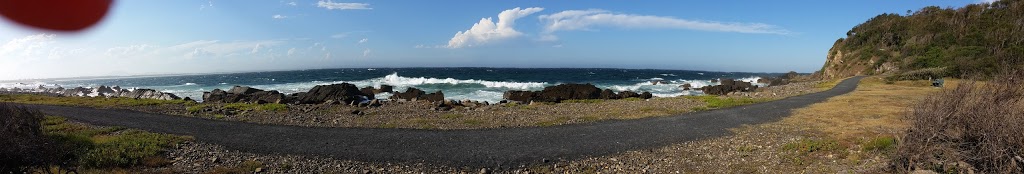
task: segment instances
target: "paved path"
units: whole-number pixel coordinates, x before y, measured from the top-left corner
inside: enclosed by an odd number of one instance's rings
[[[822,92],[792,97],[776,101],[701,112],[687,113],[674,116],[626,120],[618,120],[548,127],[487,129],[477,130],[427,130],[360,128],[321,128],[275,125],[266,125],[144,113],[125,110],[111,110],[56,106],[33,106],[50,115],[64,116],[77,121],[98,125],[114,125],[168,133],[194,136],[199,141],[222,145],[232,149],[251,152],[316,155],[345,159],[376,162],[425,161],[442,164],[493,167],[538,163],[545,159],[573,159],[588,156],[604,155],[631,150],[654,148],[677,143],[727,135],[731,133],[726,129],[746,124],[754,124],[775,121],[790,114],[791,109],[803,107],[854,90],[862,77],[854,77],[838,84],[835,88]]]

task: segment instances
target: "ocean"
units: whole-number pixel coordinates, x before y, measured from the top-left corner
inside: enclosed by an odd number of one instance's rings
[[[316,85],[323,85],[346,82],[361,87],[387,85],[395,86],[397,91],[402,91],[411,86],[428,92],[443,91],[446,99],[496,102],[502,100],[503,93],[508,90],[542,90],[544,87],[567,83],[590,83],[600,88],[621,91],[649,92],[658,97],[670,97],[686,95],[701,95],[699,90],[683,90],[680,85],[690,83],[694,88],[715,84],[712,79],[730,78],[754,83],[761,76],[777,76],[782,73],[711,72],[707,71],[635,69],[541,68],[344,68],[342,69],[327,69],[238,73],[144,77],[125,77],[121,78],[38,80],[26,82],[8,83],[0,83],[1,88],[35,88],[41,85],[50,88],[60,86],[65,88],[74,87],[119,86],[123,88],[144,88],[173,93],[179,96],[200,100],[203,92],[218,89],[227,90],[234,86],[249,86],[266,90],[277,90],[283,93],[305,92]],[[377,95],[378,98],[391,96],[386,93]],[[657,86],[651,81],[662,81]]]

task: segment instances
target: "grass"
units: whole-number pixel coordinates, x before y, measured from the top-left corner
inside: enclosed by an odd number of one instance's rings
[[[161,154],[167,149],[180,142],[190,139],[186,137],[155,133],[117,127],[92,127],[67,122],[65,118],[48,116],[42,121],[44,133],[53,139],[75,157],[79,157],[76,161],[80,166],[91,168],[129,167],[141,165],[151,166],[167,164],[167,160],[162,158]]]
[[[563,100],[562,103],[601,103],[605,101],[606,100],[600,99],[573,99],[571,100]]]
[[[143,106],[154,105],[177,104],[184,104],[191,105],[196,103],[182,100],[169,100],[147,99],[137,99],[114,97],[115,98],[93,97],[58,97],[38,95],[28,94],[13,94],[11,95],[5,94],[0,96],[0,101],[9,102],[31,104],[61,105],[72,106],[104,107],[127,106]]]
[[[735,106],[745,105],[767,101],[767,99],[743,98],[729,97],[709,95],[705,95],[703,96],[686,96],[685,98],[701,101],[708,104],[703,108],[694,108],[694,110],[703,110],[725,108]]]
[[[265,111],[275,111],[273,112],[287,111],[288,109],[287,105],[285,104],[278,104],[274,103],[260,104],[238,103],[230,103],[223,106],[224,109],[232,109],[246,111],[254,110]]]
[[[535,123],[536,126],[544,127],[551,126],[560,125],[565,123],[571,119],[568,117],[566,117],[562,116],[564,117],[559,117]]]
[[[463,117],[463,115],[455,113],[447,113],[440,116],[440,117],[444,119],[457,119]]]
[[[209,173],[211,174],[234,174],[257,173],[257,169],[262,169],[264,166],[263,162],[251,160],[250,161],[246,161],[236,166],[230,167],[219,167],[213,168],[215,169]]]
[[[878,137],[869,139],[861,144],[862,150],[867,151],[875,151],[888,152],[896,148],[897,142],[896,138],[889,136],[882,136]]]
[[[928,86],[928,84],[917,81],[897,81],[887,84],[883,77],[877,76],[865,77],[853,92],[843,95],[832,97],[825,101],[802,108],[793,110],[793,114],[783,119],[780,123],[789,127],[799,128],[801,132],[811,132],[802,139],[785,145],[783,150],[792,150],[793,154],[789,158],[793,164],[806,165],[819,162],[836,160],[841,164],[859,165],[869,161],[873,163],[880,163],[885,160],[865,160],[863,159],[888,158],[900,143],[895,136],[908,125],[904,119],[909,107],[922,100],[928,95],[942,90]],[[833,158],[821,157],[828,155],[839,155]],[[946,81],[956,83],[957,80],[950,79]]]

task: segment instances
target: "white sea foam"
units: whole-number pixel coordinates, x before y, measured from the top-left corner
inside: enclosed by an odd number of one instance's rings
[[[190,83],[186,83],[183,85],[189,86],[193,86],[198,84],[194,83],[188,82]]]

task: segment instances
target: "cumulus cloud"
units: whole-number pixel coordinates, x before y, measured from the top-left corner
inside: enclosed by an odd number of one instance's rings
[[[534,7],[522,9],[517,7],[517,8],[506,10],[499,13],[497,23],[493,22],[491,18],[483,18],[477,23],[472,26],[469,30],[457,32],[453,38],[449,42],[446,48],[458,48],[469,47],[486,44],[492,42],[514,38],[523,35],[514,29],[515,20],[541,11],[544,9],[539,7]]]
[[[44,52],[47,51],[47,46],[52,44],[56,35],[52,34],[45,34],[41,34],[31,35],[21,38],[13,39],[9,41],[0,47],[0,57],[33,57],[42,54],[49,54]]]
[[[275,19],[285,19],[289,17],[287,16],[282,15],[278,14],[275,14],[277,15],[273,15],[272,18]]]
[[[544,24],[544,29],[545,36],[542,36],[542,40],[552,40],[558,38],[550,34],[558,31],[591,30],[597,27],[637,28],[656,29],[681,29],[726,32],[764,34],[788,34],[789,32],[776,26],[762,23],[729,23],[713,21],[704,21],[680,19],[672,17],[614,13],[598,9],[593,9],[589,10],[569,10],[547,15],[542,15],[538,17]]]
[[[373,9],[368,6],[371,4],[365,3],[338,3],[330,1],[331,0],[325,1],[322,0],[317,3],[317,7],[326,8],[324,9],[333,10],[368,10]]]
[[[359,44],[360,42],[360,44],[368,42],[368,40],[369,39],[365,38],[358,41]]]

